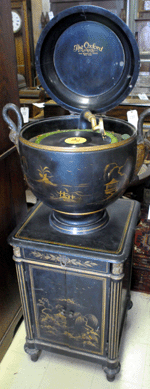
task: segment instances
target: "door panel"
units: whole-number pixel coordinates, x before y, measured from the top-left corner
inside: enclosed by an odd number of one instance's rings
[[[66,279],[67,291],[67,297],[68,329],[68,341],[69,347],[78,349],[83,351],[101,354],[103,354],[104,350],[105,321],[106,311],[106,278],[96,275],[83,273],[69,272],[68,270]]]
[[[32,266],[34,267],[30,267],[30,273],[31,287],[33,306],[35,323],[36,333],[37,338],[49,341],[52,343],[63,344],[67,344],[67,338],[66,333],[67,329],[66,316],[66,301],[65,294],[66,296],[65,285],[65,271],[55,269],[51,269],[37,266]]]
[[[30,265],[30,271],[31,291],[33,304],[34,318],[37,338],[45,340],[74,349],[101,355],[104,355],[105,328],[106,308],[106,278],[102,276],[73,271],[67,271],[54,267]]]

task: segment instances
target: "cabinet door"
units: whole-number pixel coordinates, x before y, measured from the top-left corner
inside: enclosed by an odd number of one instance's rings
[[[36,332],[36,338],[42,340],[48,341],[48,342],[60,344],[67,345],[67,333],[66,304],[65,271],[60,270],[56,268],[50,268],[42,266],[29,266],[30,271],[31,291],[31,304],[33,304],[34,320],[34,325]]]
[[[107,280],[105,277],[94,274],[90,274],[85,272],[69,271],[63,270],[57,267],[48,267],[31,265],[30,268],[31,292],[32,300],[33,304],[34,320],[37,338],[55,344],[63,345],[76,350],[100,355],[104,355],[105,331],[106,307],[106,284]]]
[[[67,304],[67,317],[68,339],[68,343],[69,347],[83,351],[101,355],[104,353],[105,330],[106,308],[106,277],[100,276],[95,274],[91,274],[84,272],[67,271],[66,282]]]

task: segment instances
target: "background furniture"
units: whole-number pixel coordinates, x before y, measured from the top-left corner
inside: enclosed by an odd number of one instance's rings
[[[2,117],[2,110],[5,104],[12,102],[19,106],[19,97],[17,79],[17,75],[16,58],[14,40],[12,29],[11,10],[10,0],[0,0],[0,21],[1,25],[0,34],[0,93],[0,361],[8,348],[14,334],[15,329],[22,315],[22,312],[16,277],[15,267],[12,258],[12,251],[7,242],[7,238],[9,234],[15,226],[26,214],[26,206],[25,199],[24,182],[21,170],[19,158],[16,148],[9,139],[9,129]]]
[[[27,86],[30,87],[34,85],[35,71],[34,57],[33,36],[32,16],[31,7],[31,0],[11,0],[11,11],[15,11],[20,16],[21,20],[21,26],[17,32],[13,32],[15,41],[16,54],[17,64],[17,73],[22,74],[25,78]]]
[[[136,229],[134,247],[133,259],[132,276],[132,282],[131,284],[132,290],[146,293],[150,293],[150,236],[149,232],[150,228],[150,220],[147,220],[148,211],[148,207],[144,204],[142,204],[141,211],[141,217],[140,222]],[[150,179],[149,182],[150,184]]]

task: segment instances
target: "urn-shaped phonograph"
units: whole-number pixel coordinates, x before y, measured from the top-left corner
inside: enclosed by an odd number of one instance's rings
[[[22,127],[21,117],[17,108],[11,104],[6,105],[3,110],[3,116],[11,128],[10,136],[16,145],[19,153],[25,178],[29,187],[38,199],[42,201],[50,207],[50,224],[60,232],[72,234],[92,233],[106,224],[109,217],[106,207],[121,196],[134,178],[143,162],[146,148],[150,142],[144,139],[142,127],[144,118],[150,111],[145,111],[140,118],[137,129],[126,121],[106,116],[107,111],[116,106],[129,95],[137,80],[140,64],[138,47],[134,37],[125,23],[115,15],[101,7],[82,5],[65,10],[51,20],[43,30],[37,45],[35,58],[38,77],[43,87],[51,98],[59,105],[70,111],[70,115],[33,121]],[[9,108],[15,110],[18,117],[18,127],[17,130],[8,115]]]

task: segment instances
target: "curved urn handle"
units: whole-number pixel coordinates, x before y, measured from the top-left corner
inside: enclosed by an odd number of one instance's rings
[[[145,157],[146,149],[150,150],[150,141],[146,138],[143,137],[143,126],[144,120],[146,116],[150,115],[150,108],[149,108],[142,112],[142,113],[139,118],[137,130],[137,153],[136,164],[134,173],[134,177],[136,176],[140,169],[144,161]]]
[[[9,103],[5,105],[2,111],[2,115],[4,120],[8,125],[10,130],[9,137],[12,142],[16,145],[18,151],[18,138],[20,131],[22,127],[22,117],[19,109],[16,105],[12,103]],[[17,117],[17,127],[16,125],[10,117],[9,118],[8,111],[10,110],[14,111]]]

